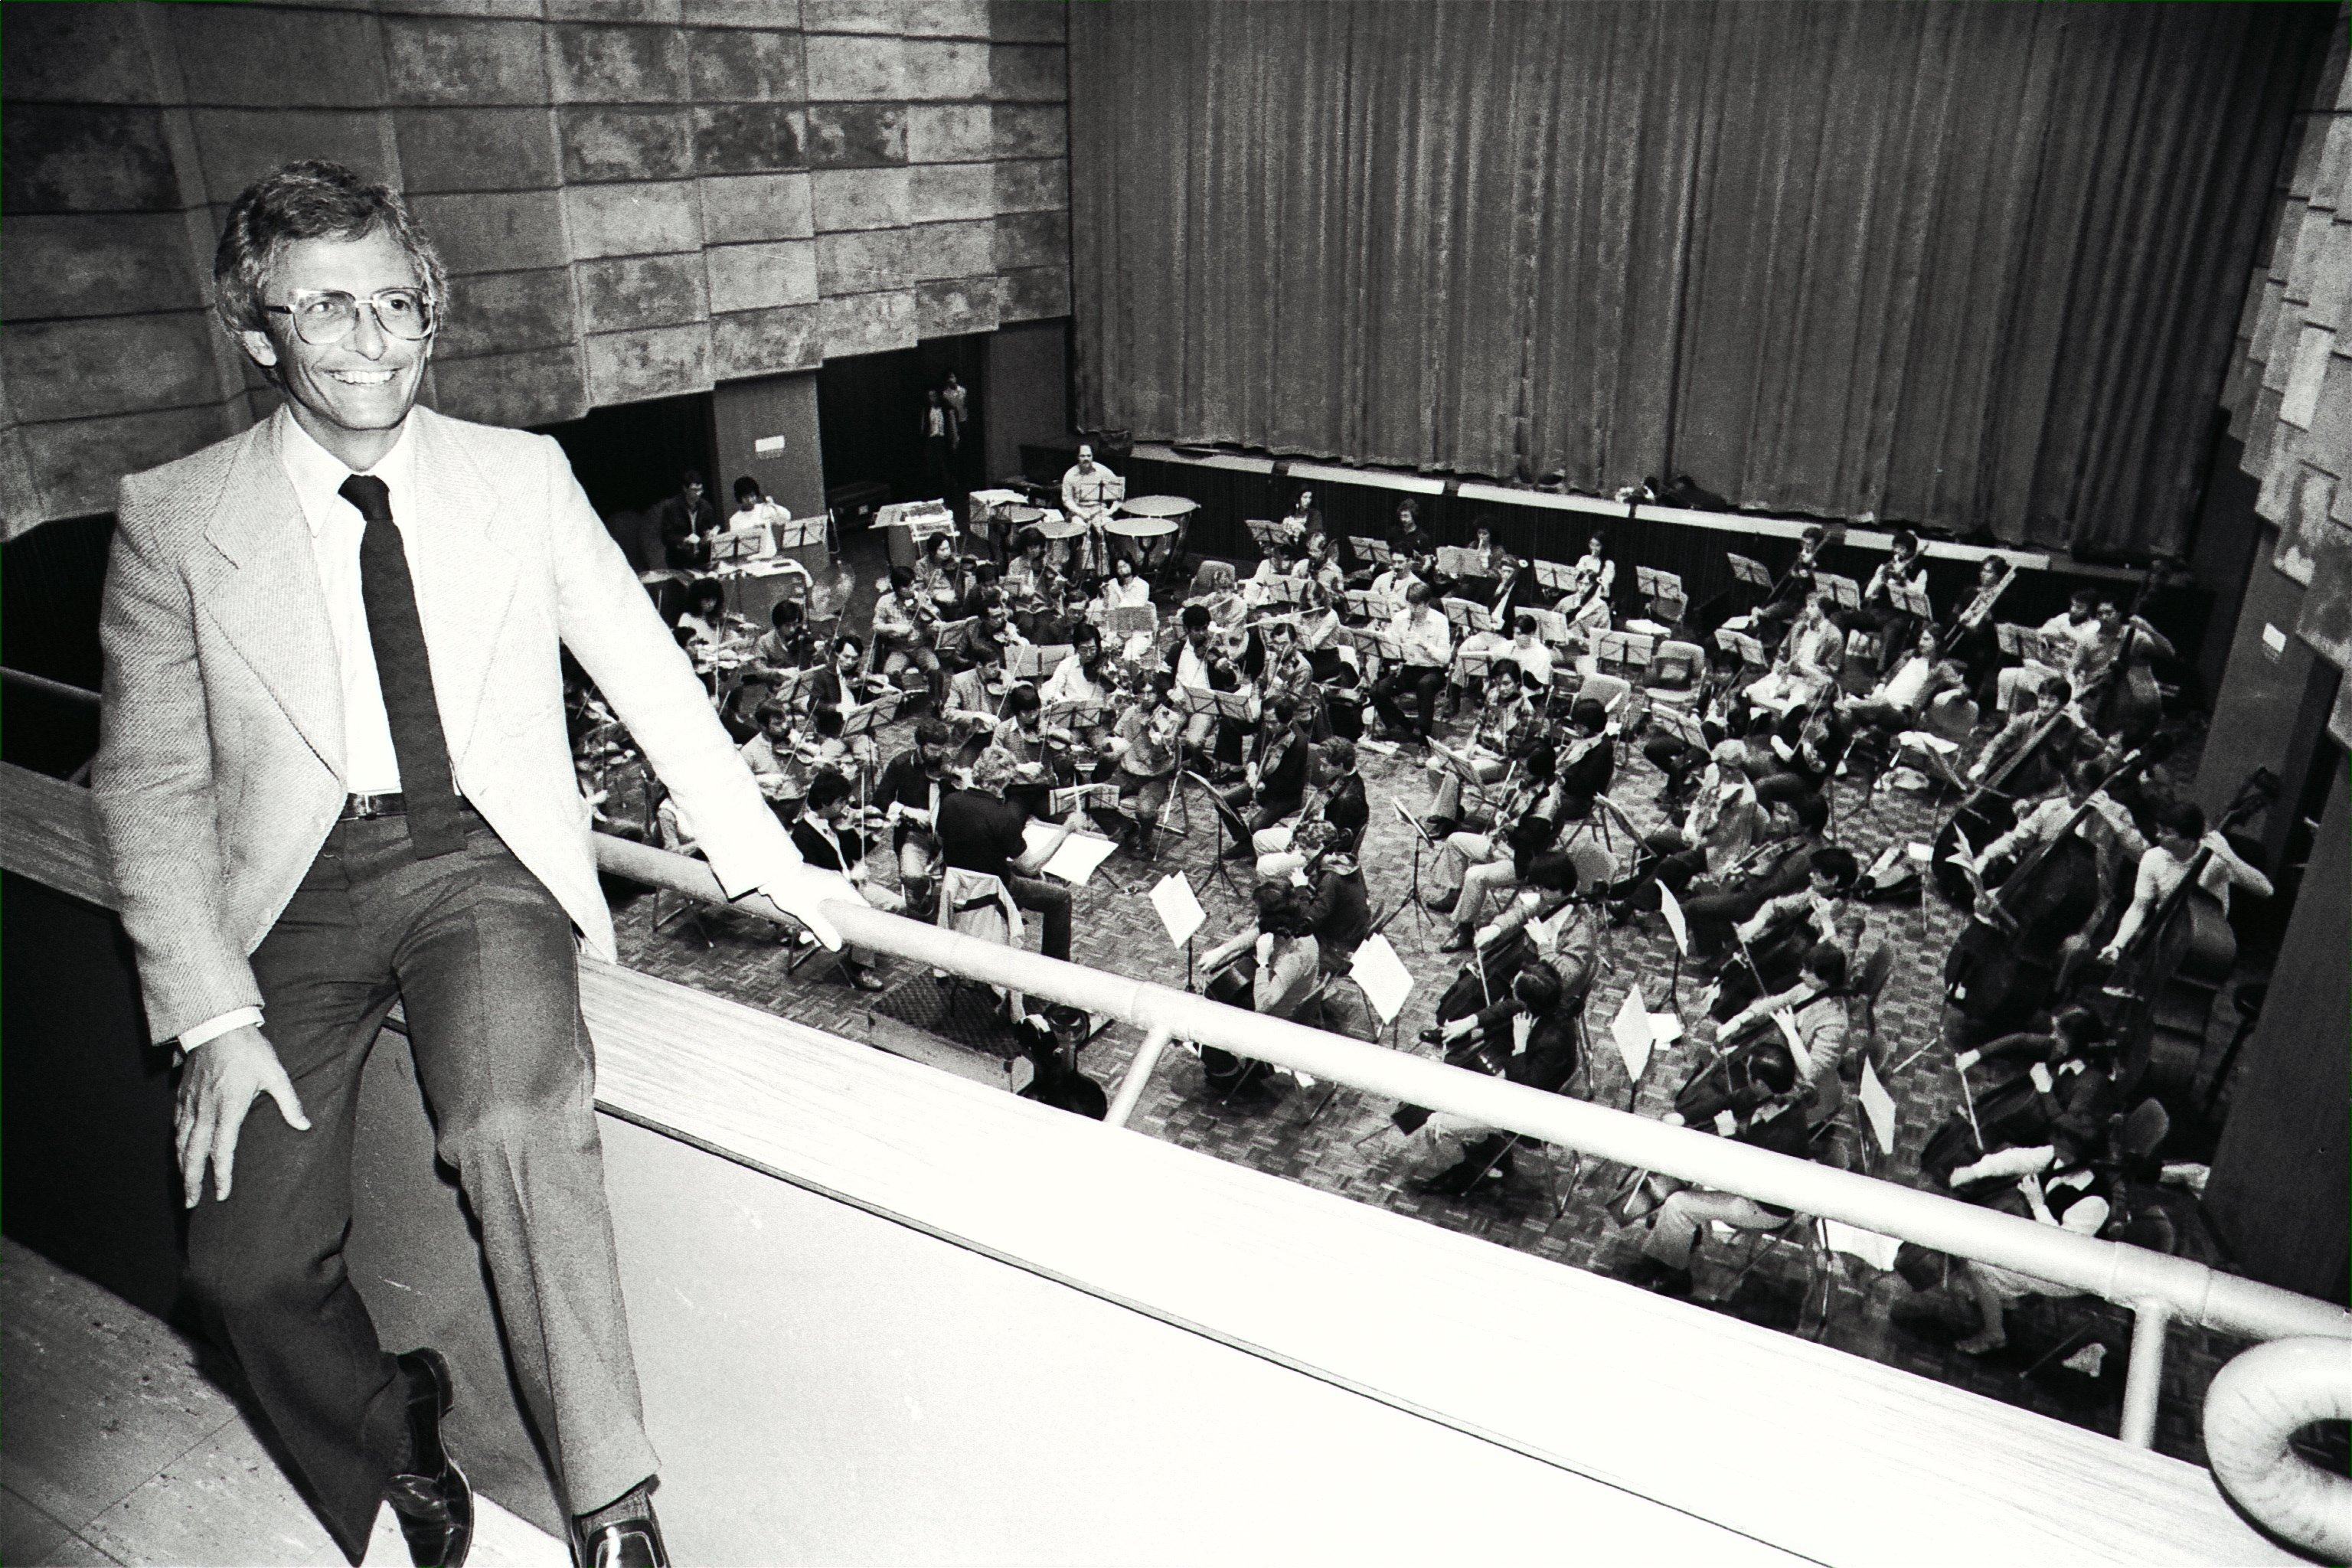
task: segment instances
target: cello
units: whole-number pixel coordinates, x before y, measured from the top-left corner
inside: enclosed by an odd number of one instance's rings
[[[2069,709],[2062,706],[2040,725],[2000,770],[1972,789],[1933,840],[1931,880],[1948,902],[1965,910],[1973,908],[1976,890],[1955,859],[1960,843],[1988,844],[2012,827],[2018,819],[2017,800],[2031,765],[2046,763],[2045,752],[2070,721]]]
[[[2048,999],[2056,984],[2063,945],[2097,914],[2102,889],[2097,853],[2078,833],[2100,795],[2152,761],[2148,748],[2128,752],[2076,806],[2057,833],[2023,858],[1996,889],[1983,890],[1973,866],[1955,858],[1954,872],[1973,889],[1970,919],[1948,954],[1944,972],[1948,1003],[1978,1026],[1997,1030],[2021,1027]]]

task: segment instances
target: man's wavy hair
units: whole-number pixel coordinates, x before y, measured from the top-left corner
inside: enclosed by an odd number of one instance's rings
[[[215,311],[230,333],[265,330],[262,293],[268,270],[284,247],[299,240],[330,237],[357,239],[381,229],[387,230],[415,263],[438,320],[447,302],[447,279],[438,252],[418,228],[399,196],[386,185],[366,180],[344,165],[323,160],[300,160],[284,165],[248,185],[233,202],[215,257]]]

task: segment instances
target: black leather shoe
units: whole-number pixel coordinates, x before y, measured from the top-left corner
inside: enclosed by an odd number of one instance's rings
[[[571,1534],[572,1558],[578,1568],[668,1568],[669,1562],[656,1520],[648,1515],[605,1525],[592,1531],[583,1531],[579,1521],[572,1521]]]
[[[440,1428],[454,1402],[454,1380],[445,1359],[435,1350],[421,1347],[395,1357],[409,1385],[407,1411],[414,1469],[392,1477],[385,1497],[397,1517],[416,1568],[461,1568],[468,1554],[474,1525],[474,1497],[469,1482],[441,1445]]]

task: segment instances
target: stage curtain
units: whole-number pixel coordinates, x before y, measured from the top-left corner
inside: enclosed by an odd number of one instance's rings
[[[1603,489],[1681,470],[1741,505],[1892,519],[2103,554],[2174,550],[2186,539],[2221,385],[2286,123],[2330,6],[1768,4],[1125,3],[1071,11],[1071,135],[1078,396],[1082,418],[1162,438]]]

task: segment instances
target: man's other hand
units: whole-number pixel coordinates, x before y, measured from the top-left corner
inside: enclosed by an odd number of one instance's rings
[[[829,900],[861,905],[864,899],[842,874],[803,866],[762,884],[755,896],[762,896],[781,912],[802,923],[829,951],[838,951],[843,943],[840,932],[818,907]]]
[[[227,1200],[232,1191],[234,1158],[242,1124],[256,1096],[268,1093],[289,1126],[304,1132],[310,1127],[297,1094],[274,1049],[258,1027],[238,1026],[187,1053],[175,1102],[175,1141],[186,1206],[194,1207],[200,1200],[205,1163],[212,1164],[215,1200]]]

